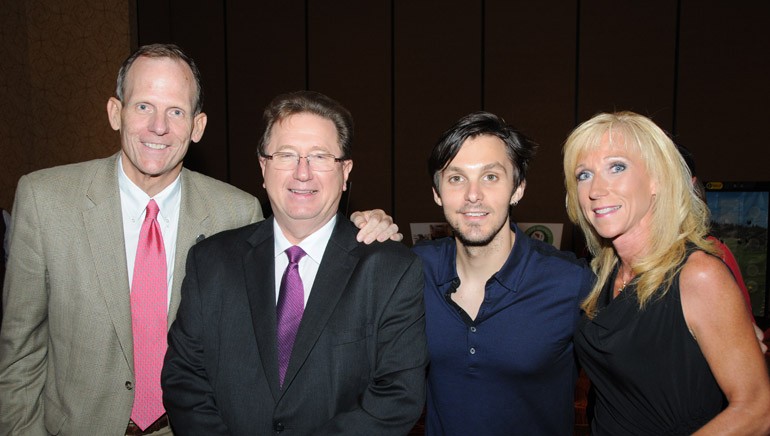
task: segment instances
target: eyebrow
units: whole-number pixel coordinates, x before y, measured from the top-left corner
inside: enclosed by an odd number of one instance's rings
[[[278,145],[276,152],[290,152],[294,153],[299,154],[298,148],[300,147],[290,144]],[[334,155],[334,153],[326,147],[322,146],[312,146],[308,153],[315,154],[330,154]]]
[[[604,157],[599,160],[603,163],[610,161],[621,159],[619,160],[627,161],[631,159],[627,156],[621,155],[611,155]],[[582,162],[586,160],[585,159],[581,159],[576,162],[576,168],[583,167],[587,166]]]
[[[507,173],[507,168],[499,162],[495,162],[484,165],[481,169],[482,171],[491,170],[491,169],[500,168],[503,172]],[[465,170],[461,167],[449,164],[442,172],[451,171],[457,171],[462,172]]]

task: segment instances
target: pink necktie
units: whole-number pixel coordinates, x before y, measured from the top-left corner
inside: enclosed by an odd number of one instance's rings
[[[306,254],[299,246],[292,246],[286,250],[289,262],[282,279],[276,310],[277,316],[277,341],[279,365],[279,380],[282,387],[296,336],[304,310],[304,288],[298,270],[298,261]]]
[[[167,273],[165,249],[157,217],[159,210],[155,201],[151,199],[146,208],[146,216],[141,228],[135,261],[131,293],[131,305],[135,379],[136,377],[135,392],[131,421],[144,430],[165,413],[162,402],[160,375],[166,348],[167,318]]]

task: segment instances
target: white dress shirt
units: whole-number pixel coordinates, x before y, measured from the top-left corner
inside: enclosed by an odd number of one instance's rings
[[[121,155],[118,162],[118,178],[121,204],[124,239],[126,253],[129,288],[132,286],[135,259],[142,225],[146,214],[146,207],[150,200],[154,199],[159,207],[158,222],[160,226],[166,255],[168,295],[166,304],[170,302],[173,280],[174,264],[181,199],[181,190],[180,175],[169,186],[152,198],[130,180],[123,170]]]
[[[335,225],[337,218],[335,214],[332,219],[319,229],[301,241],[298,246],[304,250],[306,255],[301,258],[298,267],[304,290],[304,304],[306,305],[322,259]],[[275,285],[275,297],[277,302],[280,291],[280,286],[283,275],[289,263],[288,256],[284,251],[293,246],[284,235],[277,221],[273,219],[274,225]]]

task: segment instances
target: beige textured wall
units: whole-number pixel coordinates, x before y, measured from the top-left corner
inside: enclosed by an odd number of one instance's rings
[[[108,125],[105,109],[107,99],[113,94],[116,74],[121,62],[130,53],[131,39],[129,8],[130,0],[3,0],[0,11],[0,126],[0,207],[10,209],[18,179],[24,174],[42,168],[106,156],[119,149],[117,134]]]

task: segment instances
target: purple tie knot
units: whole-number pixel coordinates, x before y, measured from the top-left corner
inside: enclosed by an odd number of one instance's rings
[[[297,264],[306,254],[303,249],[298,246],[292,246],[286,250],[286,251],[290,264]]]

